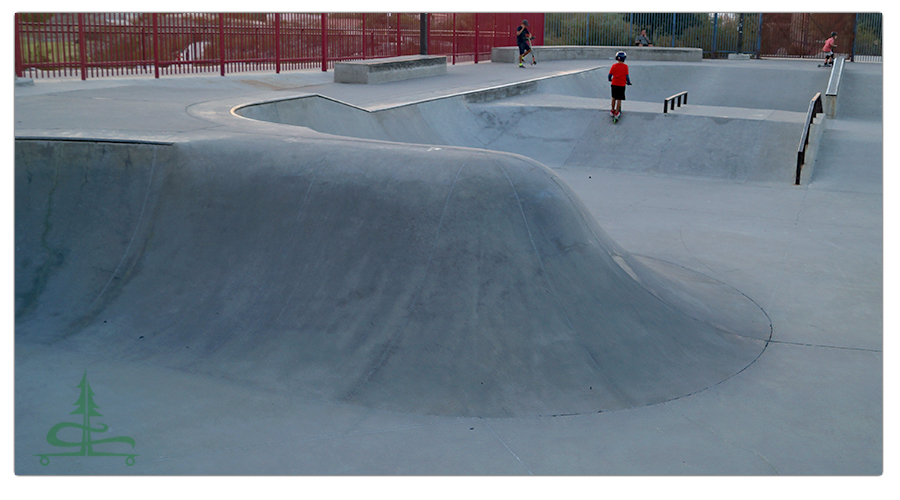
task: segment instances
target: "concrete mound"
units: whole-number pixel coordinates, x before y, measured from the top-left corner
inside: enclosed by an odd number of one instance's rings
[[[299,398],[338,401],[391,411],[436,415],[501,417],[599,412],[653,404],[700,391],[739,373],[760,355],[771,332],[765,313],[739,292],[687,270],[631,256],[609,239],[577,198],[549,168],[525,157],[460,148],[324,139],[238,138],[167,144],[16,140],[16,345],[54,344],[138,363],[149,363],[241,381],[253,387],[286,391]]]

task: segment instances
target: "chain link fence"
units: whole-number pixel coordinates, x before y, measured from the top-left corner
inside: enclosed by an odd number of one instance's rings
[[[832,31],[838,32],[838,50],[855,61],[881,61],[882,17],[881,13],[780,13],[776,14],[762,13],[548,13],[545,17],[545,45],[604,45],[619,46],[636,45],[647,40],[656,47],[686,47],[701,48],[705,58],[721,58],[740,53],[764,57],[822,58],[821,48]]]

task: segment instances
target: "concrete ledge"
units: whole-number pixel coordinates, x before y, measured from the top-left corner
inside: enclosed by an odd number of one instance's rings
[[[826,127],[827,120],[825,114],[818,114],[811,124],[809,134],[809,141],[807,145],[804,161],[801,171],[800,181],[800,185],[808,185],[812,177],[817,155],[821,142],[821,138]]]
[[[831,74],[825,94],[823,105],[825,113],[829,118],[835,118],[837,111],[837,101],[840,82],[845,62],[845,58],[838,55],[835,59]]]
[[[373,84],[446,74],[446,56],[415,55],[360,61],[336,62],[334,72],[334,83],[352,83]]]
[[[629,60],[676,61],[687,62],[702,62],[702,48],[656,47],[618,46],[537,46],[532,50],[539,64],[541,61],[558,60],[603,59],[612,60],[618,51],[623,50],[627,53]],[[493,47],[490,61],[501,63],[518,63],[518,47]]]

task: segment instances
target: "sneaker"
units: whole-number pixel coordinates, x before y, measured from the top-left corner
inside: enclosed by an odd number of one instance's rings
[[[525,67],[523,63],[520,62],[519,65],[520,68],[524,68]]]

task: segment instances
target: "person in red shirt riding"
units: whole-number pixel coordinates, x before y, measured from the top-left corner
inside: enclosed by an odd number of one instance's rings
[[[823,66],[833,65],[834,61],[834,50],[837,46],[835,40],[837,33],[832,31],[830,38],[826,40],[822,50],[825,54],[825,61]]]
[[[617,118],[621,112],[621,103],[625,98],[625,85],[632,85],[629,75],[628,67],[625,63],[626,55],[625,51],[619,51],[615,57],[617,62],[610,67],[608,78],[611,83],[611,93],[612,97],[611,104],[610,115]]]

